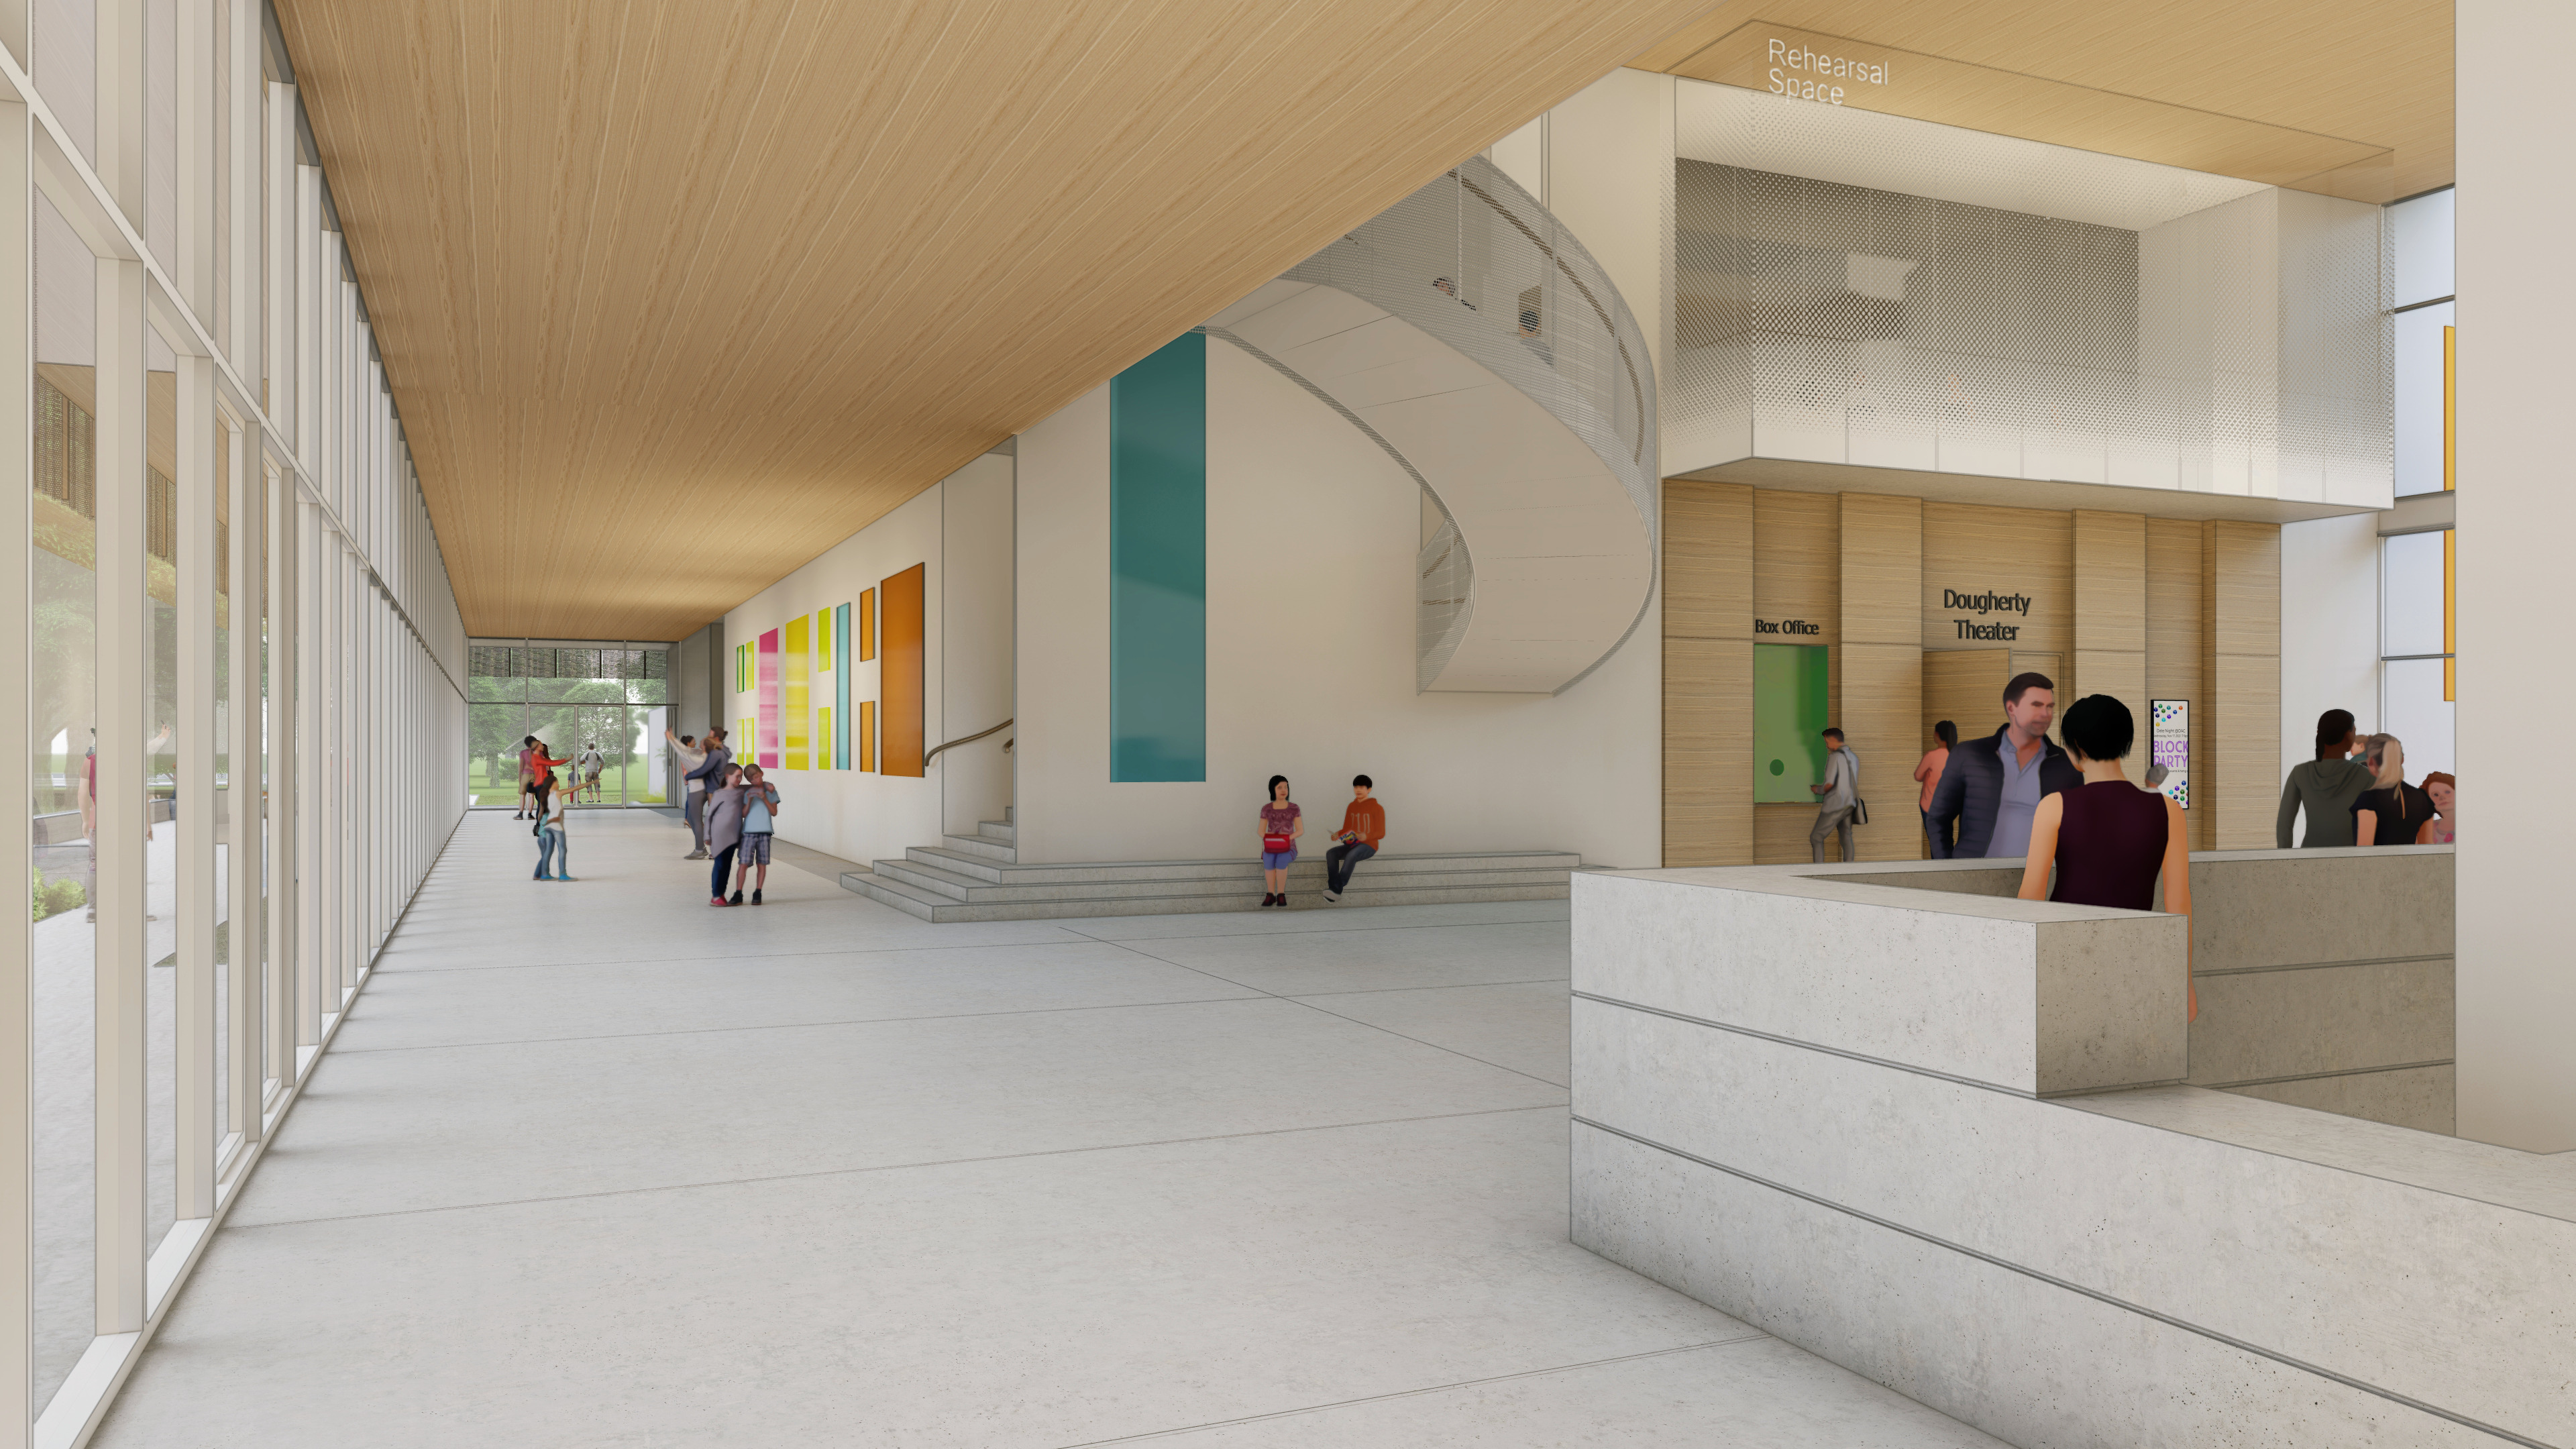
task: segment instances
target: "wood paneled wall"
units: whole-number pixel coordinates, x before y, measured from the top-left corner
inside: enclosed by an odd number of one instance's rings
[[[1835,720],[1843,718],[1845,695],[1841,579],[1840,499],[1833,495],[1758,490],[1754,492],[1753,617],[1768,620],[1801,619],[1818,627],[1819,633],[1773,641],[1827,645],[1830,652],[1828,715]],[[1816,818],[1813,807],[1776,803],[1755,806],[1753,858],[1756,863],[1795,863],[1810,859],[1808,836]],[[1749,732],[1742,749],[1744,771],[1752,770]]]
[[[1668,481],[1664,498],[1665,864],[1679,866],[1806,861],[1814,811],[1802,805],[1752,803],[1752,620],[1804,619],[1820,631],[1797,640],[1832,648],[1829,709],[1859,755],[1876,822],[1856,834],[1862,859],[1911,859],[1922,853],[1911,772],[1937,718],[1953,718],[1965,741],[1991,734],[2001,721],[2000,686],[2011,673],[2037,668],[2057,681],[2061,700],[2105,692],[2129,704],[2141,731],[2129,772],[2144,777],[2149,699],[2193,700],[2193,848],[2266,846],[2278,790],[2279,544],[2275,525],[2150,519],[2134,514],[2007,509],[1861,494],[1823,495]],[[1942,589],[2030,594],[2016,640],[1959,640]]]
[[[1919,757],[1923,684],[1923,501],[1912,498],[1848,494],[1840,495],[1841,650],[1842,693],[1836,720],[1861,763],[1862,794],[1872,804],[1872,822],[1856,830],[1854,849],[1861,860],[1916,859],[1924,853],[1911,773]]]
[[[2277,525],[2212,521],[2203,525],[2204,668],[2214,705],[2211,736],[2214,743],[2210,803],[2213,808],[2213,849],[2270,849],[2280,784],[2280,539]]]
[[[1663,863],[1668,867],[1750,864],[1753,860],[1753,791],[1751,765],[1754,490],[1741,484],[1666,482],[1663,499],[1664,792]]]
[[[2215,717],[2203,650],[2205,614],[2201,522],[2150,518],[2146,522],[2146,649],[2148,698],[2192,700],[2191,743],[2193,807],[2186,811],[2193,849],[2213,849],[2215,812],[2203,787],[2212,780],[2213,755],[2209,743]]]
[[[2136,514],[2078,511],[2072,514],[2075,651],[2070,679],[2060,681],[2060,710],[2083,695],[2106,694],[2128,706],[2139,732],[2125,763],[2131,778],[2143,782],[2149,721],[2147,679],[2146,517]]]

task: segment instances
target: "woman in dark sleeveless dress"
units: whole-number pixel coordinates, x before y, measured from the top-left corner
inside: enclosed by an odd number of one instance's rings
[[[2120,761],[2135,739],[2134,718],[2117,698],[2093,694],[2075,702],[2059,720],[2061,737],[2086,784],[2043,797],[2035,814],[2020,898],[2144,911],[2152,909],[2158,876],[2163,877],[2166,913],[2190,916],[2188,832],[2181,808],[2166,796],[2140,789],[2127,780]],[[2191,1018],[2197,1018],[2196,990],[2187,987]],[[2049,889],[2052,866],[2056,875],[2055,890]]]

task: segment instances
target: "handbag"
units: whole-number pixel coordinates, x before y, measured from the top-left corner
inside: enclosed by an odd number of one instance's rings
[[[1868,810],[1865,800],[1855,796],[1851,814],[1851,822],[1855,825],[1864,826],[1870,823]]]
[[[1294,840],[1292,836],[1284,835],[1264,835],[1263,846],[1265,852],[1274,854],[1287,852],[1294,848]]]

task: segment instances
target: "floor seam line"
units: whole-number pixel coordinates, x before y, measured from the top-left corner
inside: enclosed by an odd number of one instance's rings
[[[932,1159],[725,1179],[650,1185],[574,1193],[227,1225],[232,1231],[249,1231],[500,1208],[592,1199],[821,1179],[831,1177],[1090,1154],[1461,1119],[1532,1112],[1569,1112],[1571,1101],[1381,1119],[1372,1119],[1164,1139],[1153,1139],[945,1159]]]
[[[1773,1338],[1757,1330],[1741,1335],[1637,1353],[1464,1380],[1275,1411],[1061,1445],[1058,1449],[1085,1449],[1195,1433],[1391,1401],[1701,1351]]]
[[[526,1039],[511,1039],[335,1049],[337,1055],[354,1055],[651,1038],[665,1036],[696,1035],[949,1020],[968,1020],[1000,1017],[1155,1008],[1277,998],[1261,993],[1252,995],[1101,1004],[986,1012],[943,1013],[914,1016],[857,1018],[802,1022],[784,1022]]]
[[[1311,930],[1272,932],[1213,932],[1195,935],[1173,935],[1135,938],[1141,940],[1188,940],[1266,938],[1280,936],[1328,935],[1410,930],[1452,929],[1512,925],[1567,924],[1569,917],[1550,917],[1523,921],[1475,921],[1319,928]],[[1070,925],[1058,925],[1063,929],[1092,940],[1121,945],[1129,943],[1110,937],[1092,935]],[[1403,907],[1377,907],[1385,910]]]
[[[1042,949],[1087,944],[1121,944],[1088,937],[1073,941],[959,943],[951,945],[933,945],[842,948],[808,951],[773,951],[760,953],[763,959],[811,956],[892,954],[915,951]],[[704,964],[712,958],[706,954],[686,956],[522,963],[503,965],[391,968],[393,974],[434,974],[587,967],[668,964]]]

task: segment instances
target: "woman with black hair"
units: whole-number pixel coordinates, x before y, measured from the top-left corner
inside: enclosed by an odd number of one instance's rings
[[[2162,877],[2166,913],[2191,915],[2187,826],[2181,807],[2168,797],[2141,789],[2127,779],[2120,761],[2136,739],[2133,713],[2115,697],[2093,694],[2077,701],[2057,721],[2067,752],[2084,777],[2082,788],[2045,795],[2035,813],[2020,898],[2143,911],[2153,910],[2156,882]],[[2190,1018],[2197,1016],[2196,991],[2189,985],[2187,945],[2186,978]],[[2049,887],[2052,867],[2057,877],[2053,893]]]
[[[1301,808],[1290,801],[1290,786],[1286,776],[1274,775],[1268,781],[1267,798],[1260,812],[1261,851],[1266,891],[1262,907],[1287,906],[1285,888],[1288,872],[1297,857],[1296,842],[1303,829]]]

